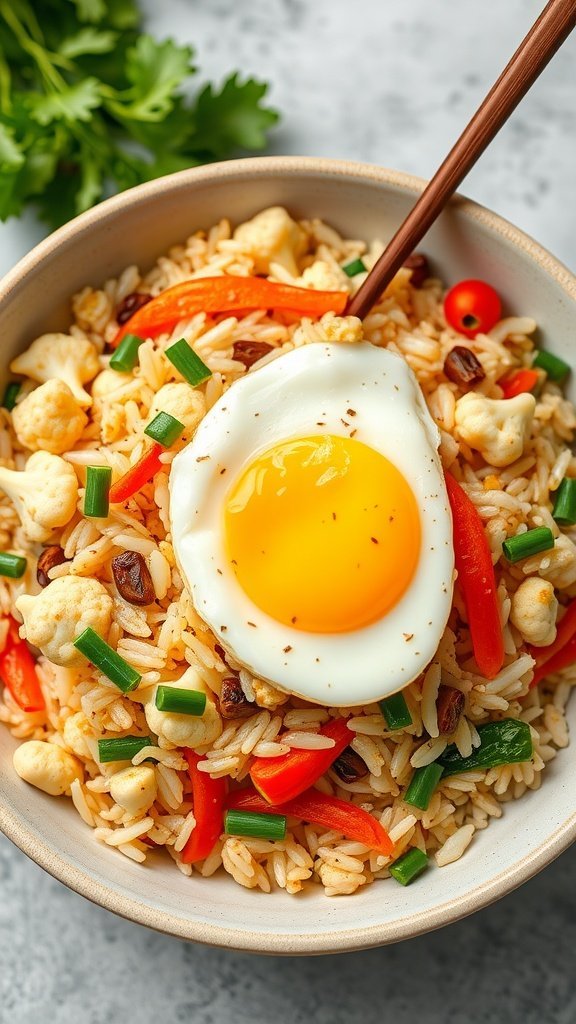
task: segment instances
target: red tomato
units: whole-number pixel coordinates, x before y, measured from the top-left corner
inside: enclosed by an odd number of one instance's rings
[[[444,301],[444,311],[447,323],[453,328],[466,337],[473,338],[479,333],[486,333],[497,323],[501,316],[501,301],[496,291],[488,284],[480,280],[466,280],[458,283],[449,290]]]

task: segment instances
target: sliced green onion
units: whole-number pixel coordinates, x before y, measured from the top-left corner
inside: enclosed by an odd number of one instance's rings
[[[0,576],[10,577],[8,578],[18,579],[22,577],[27,567],[27,558],[7,552],[0,552]]]
[[[404,797],[404,802],[423,810],[427,809],[435,789],[443,773],[443,766],[434,762],[423,767],[416,769]]]
[[[7,383],[1,403],[2,407],[10,411],[14,409],[18,395],[21,389],[21,383],[12,381]]]
[[[74,646],[124,693],[131,691],[137,686],[141,679],[141,675],[101,638],[91,627],[87,627],[74,641]]]
[[[281,840],[285,838],[286,832],[286,815],[250,812],[239,810],[228,810],[225,815],[225,832],[232,835],[243,836],[268,840]]]
[[[574,525],[576,522],[576,479],[572,478],[564,478],[561,482],[557,490],[553,512],[553,517],[558,524],[562,526]]]
[[[538,350],[532,364],[534,366],[542,369],[546,372],[549,379],[553,381],[561,381],[570,371],[571,367],[565,361],[549,352],[548,351]]]
[[[391,865],[389,869],[390,873],[394,879],[404,886],[409,884],[427,867],[428,861],[428,857],[419,848],[413,847]]]
[[[188,344],[183,338],[165,350],[165,355],[181,374],[188,383],[194,387],[202,383],[212,375],[212,372]]]
[[[148,425],[143,432],[151,438],[166,447],[170,447],[180,436],[184,429],[184,424],[168,413],[161,411],[157,415]]]
[[[509,562],[513,563],[554,547],[554,537],[549,527],[537,527],[526,532],[507,539],[502,545],[503,554]]]
[[[462,757],[455,744],[450,744],[438,759],[437,764],[443,767],[445,776],[473,770],[491,768],[506,764],[520,763],[531,759],[533,747],[530,726],[526,723],[513,719],[505,719],[476,726],[480,739],[480,745],[467,757]]]
[[[206,694],[200,691],[192,689],[183,689],[165,685],[161,685],[157,688],[155,703],[158,710],[166,712],[171,712],[188,715],[201,716],[204,712],[206,705]]]
[[[88,466],[86,474],[86,484],[84,500],[83,514],[87,517],[105,518],[109,511],[109,492],[111,484],[112,468],[103,466]]]
[[[357,258],[342,266],[342,269],[347,276],[353,277],[360,273],[366,272],[367,269],[361,258]]]
[[[109,364],[110,368],[122,373],[128,373],[132,371],[138,360],[138,350],[144,339],[132,334],[126,334],[111,357]]]
[[[390,730],[395,730],[408,727],[412,724],[412,718],[404,697],[403,693],[399,692],[379,702],[380,708]]]
[[[100,763],[105,763],[117,761],[130,760],[141,750],[145,747],[153,745],[152,740],[150,736],[141,737],[137,736],[127,736],[122,738],[104,739],[98,740],[98,759]]]

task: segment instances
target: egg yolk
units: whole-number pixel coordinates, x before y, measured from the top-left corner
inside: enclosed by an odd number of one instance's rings
[[[263,452],[246,467],[231,487],[225,505],[225,535],[228,558],[243,590],[257,607],[278,621],[300,630],[319,633],[336,633],[359,629],[381,618],[401,599],[417,568],[421,539],[420,518],[414,494],[398,468],[381,454],[355,439],[325,434],[286,441]]]

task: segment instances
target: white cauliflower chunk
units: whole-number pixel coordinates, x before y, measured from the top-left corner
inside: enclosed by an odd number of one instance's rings
[[[234,233],[234,239],[241,244],[254,259],[254,268],[257,273],[269,274],[272,262],[279,264],[296,278],[299,273],[296,260],[305,251],[306,241],[304,232],[283,207],[271,207],[259,213],[252,219],[240,225]]]
[[[55,378],[67,384],[78,403],[83,408],[91,407],[92,399],[82,385],[95,378],[101,368],[96,348],[90,341],[61,333],[49,333],[41,336],[34,341],[30,347],[10,364],[10,371],[27,376],[40,383],[44,383]]]
[[[510,399],[494,400],[470,391],[456,402],[455,421],[460,438],[472,448],[480,452],[487,463],[496,467],[504,467],[510,465],[521,457],[530,433],[536,402],[532,395],[524,393]]]
[[[363,330],[362,323],[357,317],[351,316],[337,316],[331,313],[326,313],[319,322],[319,325],[322,330],[324,336],[327,341],[353,344],[363,340]]]
[[[38,451],[31,455],[24,471],[11,470],[0,466],[0,487],[12,500],[19,514],[24,532],[32,542],[43,543],[49,539],[54,529],[65,526],[74,514],[78,498],[78,483],[76,475],[71,465],[58,456],[44,451]]]
[[[157,687],[153,687],[144,709],[149,728],[157,735],[175,746],[198,748],[214,742],[222,732],[222,721],[213,701],[211,693],[196,670],[190,667],[179,680],[169,684],[162,684],[179,688],[199,690],[207,694],[206,708],[202,716],[193,716],[158,710],[155,705]]]
[[[41,385],[15,406],[12,416],[14,429],[21,444],[32,451],[43,450],[58,455],[72,448],[80,437],[88,421],[87,417],[76,400],[67,384],[57,379],[52,379]]]
[[[66,666],[86,664],[85,658],[73,645],[73,641],[89,626],[106,640],[112,622],[113,602],[104,586],[95,579],[71,576],[55,579],[36,596],[23,595],[17,599],[16,606],[23,617],[25,638],[32,644],[40,649],[50,661],[57,665]]]
[[[93,738],[93,731],[90,723],[82,711],[78,711],[67,718],[63,727],[63,737],[67,748],[73,753],[81,757],[92,758],[92,753],[87,741],[89,738]]]
[[[44,741],[34,740],[23,743],[15,749],[13,759],[14,769],[20,778],[51,796],[69,794],[71,785],[74,780],[83,781],[83,770],[79,761],[60,747]]]
[[[113,776],[110,783],[110,792],[113,799],[116,803],[131,815],[136,816],[148,810],[155,800],[157,793],[156,773],[152,766],[143,764],[138,766],[130,766],[120,771]]]
[[[92,384],[91,391],[92,399],[106,398],[128,382],[131,378],[126,374],[110,369],[105,369],[97,375]]]
[[[547,646],[555,641],[556,635],[556,620],[558,605],[553,586],[549,581],[536,577],[530,577],[522,582],[512,597],[510,616],[511,621],[520,633],[524,641],[538,647]]]
[[[312,265],[306,268],[297,283],[301,286],[317,290],[323,290],[332,291],[337,290],[348,291],[348,285],[349,279],[341,270],[322,260],[316,260]]]
[[[156,394],[150,409],[149,417],[150,421],[160,412],[165,412],[174,417],[183,424],[185,428],[181,437],[174,447],[178,449],[190,441],[198,425],[205,414],[206,407],[204,394],[185,383],[176,383],[165,384]]]

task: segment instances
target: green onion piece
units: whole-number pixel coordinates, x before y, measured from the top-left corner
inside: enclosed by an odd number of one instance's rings
[[[416,769],[404,797],[404,802],[423,810],[427,809],[434,791],[443,773],[443,766],[434,762],[421,768]]]
[[[1,403],[2,407],[10,411],[14,409],[18,395],[21,389],[21,383],[12,381],[7,383]]]
[[[109,366],[112,369],[122,373],[128,373],[133,370],[138,360],[138,350],[144,339],[132,334],[126,334],[113,354],[110,359]]]
[[[379,702],[380,708],[390,730],[395,730],[408,727],[412,724],[412,718],[404,697],[403,693],[399,692]]]
[[[526,532],[507,539],[502,545],[503,554],[509,562],[514,563],[538,553],[554,547],[554,537],[549,527],[537,527]]]
[[[342,266],[342,269],[348,277],[353,277],[360,273],[366,272],[367,268],[361,259],[357,258]]]
[[[166,447],[170,447],[180,436],[184,429],[184,424],[166,412],[161,411],[148,425],[143,432],[154,440]]]
[[[179,371],[187,382],[194,387],[202,383],[212,375],[212,371],[206,366],[200,358],[183,338],[165,350],[165,355]]]
[[[27,558],[7,552],[0,552],[0,575],[14,579],[18,579],[22,577],[27,567]]]
[[[206,705],[206,694],[198,690],[177,688],[172,686],[161,685],[157,688],[155,703],[158,710],[166,712],[197,716],[201,716],[204,712]]]
[[[576,522],[576,479],[572,478],[564,478],[561,482],[557,490],[553,512],[553,517],[558,524],[562,526],[574,525]]]
[[[141,675],[101,638],[91,627],[87,627],[74,641],[74,646],[124,693],[131,691],[137,686],[141,679]]]
[[[562,380],[570,371],[571,367],[565,361],[549,352],[548,351],[538,350],[532,364],[534,367],[538,367],[542,369],[546,372],[549,379],[557,382]]]
[[[97,466],[87,466],[83,513],[87,517],[105,518],[109,511],[109,492],[111,484],[112,471],[111,467]]]
[[[243,836],[268,840],[281,840],[285,838],[286,832],[286,815],[249,812],[238,810],[228,810],[225,815],[225,832],[232,835]]]
[[[391,865],[389,868],[390,873],[394,879],[404,886],[409,884],[427,867],[428,861],[428,857],[419,848],[413,847]]]
[[[105,763],[117,761],[130,760],[141,750],[145,747],[153,745],[152,740],[150,736],[138,737],[140,736],[127,736],[122,738],[104,739],[98,740],[98,759],[100,763]]]
[[[505,764],[519,763],[530,760],[532,756],[532,742],[530,726],[526,723],[513,719],[504,719],[477,726],[477,730],[480,737],[480,745],[467,757],[462,757],[455,744],[448,746],[436,763],[444,768],[444,777],[468,771],[495,767]]]

